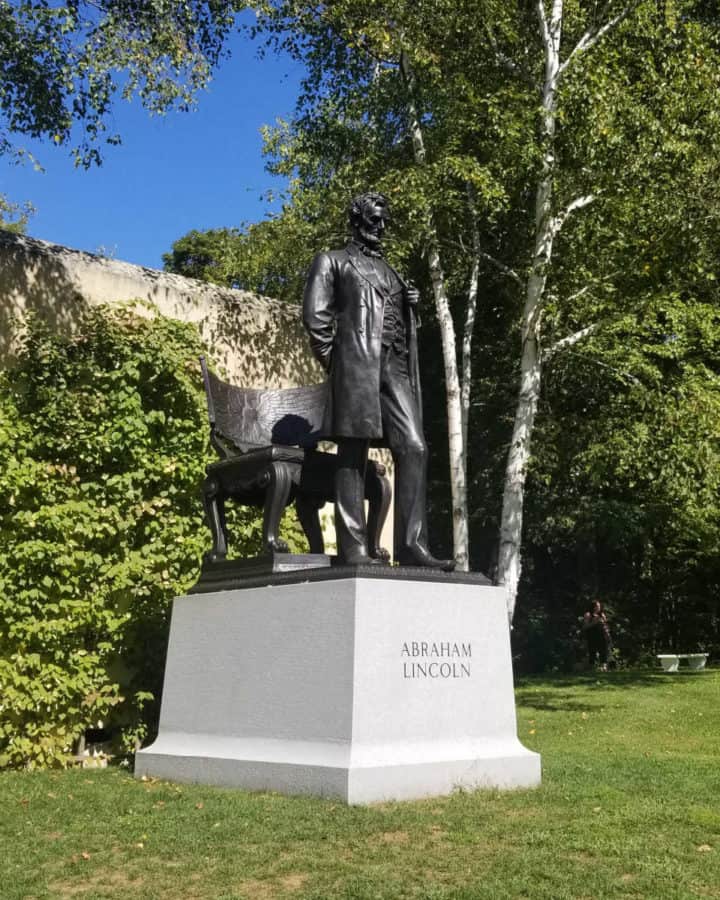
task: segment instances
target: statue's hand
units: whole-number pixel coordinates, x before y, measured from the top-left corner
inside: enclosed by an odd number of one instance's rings
[[[406,298],[408,303],[412,306],[416,306],[420,299],[420,292],[413,284],[408,282],[406,290]]]

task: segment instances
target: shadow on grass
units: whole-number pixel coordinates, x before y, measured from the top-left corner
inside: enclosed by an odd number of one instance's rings
[[[554,692],[528,692],[516,691],[516,698],[519,706],[541,711],[558,712],[589,712],[596,708],[594,704],[579,702],[569,694]]]
[[[647,669],[636,669],[605,672],[592,672],[571,675],[561,674],[519,677],[516,682],[516,698],[520,705],[538,710],[553,711],[590,711],[595,707],[591,704],[585,703],[572,692],[579,687],[607,691],[656,687],[661,684],[679,684],[701,677],[712,676],[712,670],[705,670],[698,672],[686,671],[668,674],[659,670]]]

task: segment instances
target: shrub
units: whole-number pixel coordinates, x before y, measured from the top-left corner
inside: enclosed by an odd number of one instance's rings
[[[17,366],[0,376],[0,766],[32,766],[66,763],[74,743],[88,727],[113,726],[129,749],[148,734],[156,715],[164,664],[169,602],[197,579],[202,552],[209,547],[210,534],[203,522],[199,490],[208,456],[206,416],[197,359],[203,348],[194,328],[128,304],[89,310],[72,337],[58,337],[37,320],[29,320],[21,338]],[[233,533],[244,553],[258,552],[261,526],[256,511],[234,512]]]

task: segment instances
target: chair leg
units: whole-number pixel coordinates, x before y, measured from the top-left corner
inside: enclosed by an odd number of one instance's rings
[[[204,482],[202,491],[204,508],[213,539],[213,549],[205,554],[205,558],[212,562],[225,559],[227,555],[227,531],[225,518],[224,497],[220,484],[217,478],[210,476]]]
[[[322,503],[305,495],[299,494],[296,498],[295,505],[299,521],[308,540],[310,553],[320,554],[325,553],[324,540],[320,524],[319,513]]]
[[[390,482],[384,473],[384,467],[380,468],[373,461],[369,461],[366,472],[365,490],[366,496],[369,502],[367,527],[368,541],[368,551],[370,556],[387,562],[391,559],[389,552],[380,546],[381,533],[388,515],[392,494]]]
[[[279,462],[272,462],[260,478],[260,485],[266,488],[266,493],[263,518],[263,547],[266,552],[279,552],[286,553],[289,549],[287,543],[280,538],[279,533],[280,520],[288,502],[293,481],[293,467],[287,463]]]

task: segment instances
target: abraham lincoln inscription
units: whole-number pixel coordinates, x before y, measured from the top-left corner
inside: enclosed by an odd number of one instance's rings
[[[407,641],[402,644],[401,654],[403,678],[408,679],[430,678],[449,679],[467,678],[471,676],[470,660],[472,656],[472,643],[443,641],[436,642],[422,641]]]

